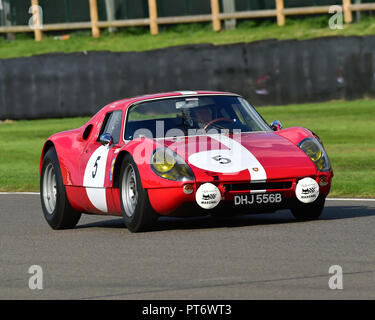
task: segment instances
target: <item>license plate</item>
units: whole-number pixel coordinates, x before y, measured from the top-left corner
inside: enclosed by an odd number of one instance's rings
[[[234,198],[234,204],[237,205],[252,205],[259,204],[257,205],[266,204],[274,204],[281,203],[282,201],[282,194],[280,193],[265,193],[263,194],[251,194],[235,195]]]

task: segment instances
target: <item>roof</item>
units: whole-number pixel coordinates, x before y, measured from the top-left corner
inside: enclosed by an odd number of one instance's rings
[[[149,94],[128,98],[122,99],[111,103],[104,107],[106,109],[111,109],[113,110],[126,108],[135,103],[138,102],[151,100],[172,97],[186,96],[207,95],[239,95],[232,93],[228,92],[212,91],[175,91],[171,92],[159,93],[153,94]]]

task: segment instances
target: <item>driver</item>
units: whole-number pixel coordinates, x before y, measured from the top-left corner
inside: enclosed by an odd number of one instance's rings
[[[206,107],[197,107],[199,108],[195,108],[192,113],[193,118],[197,124],[197,126],[201,129],[202,129],[213,119],[212,117],[213,113],[211,109],[212,108]]]

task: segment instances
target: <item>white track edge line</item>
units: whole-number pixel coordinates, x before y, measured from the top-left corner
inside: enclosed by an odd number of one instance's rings
[[[326,200],[337,201],[375,201],[375,199],[367,198],[326,198]]]
[[[0,192],[0,195],[40,195],[40,193],[36,192]]]

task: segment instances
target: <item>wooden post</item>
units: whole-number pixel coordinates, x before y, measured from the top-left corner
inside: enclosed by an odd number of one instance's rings
[[[219,17],[220,10],[219,5],[219,0],[211,0],[212,21],[213,25],[213,30],[216,31],[216,32],[221,30],[221,23]]]
[[[42,24],[41,18],[41,14],[39,11],[39,0],[31,0],[32,10],[32,15],[34,30],[34,35],[35,41],[40,42],[42,39],[41,23]]]
[[[345,23],[351,23],[353,19],[352,16],[352,11],[351,11],[349,6],[351,5],[351,0],[343,0],[343,4],[344,18]]]
[[[156,0],[148,0],[149,10],[150,28],[150,33],[153,35],[157,35],[159,32],[159,30],[157,22],[158,15],[157,10],[157,4]]]
[[[284,26],[285,24],[285,16],[282,11],[283,11],[284,7],[284,0],[276,0],[277,19],[277,21],[278,26]]]
[[[90,15],[91,23],[92,35],[95,39],[96,38],[100,37],[100,30],[97,24],[99,19],[98,16],[98,11],[97,0],[89,0],[90,8]]]

